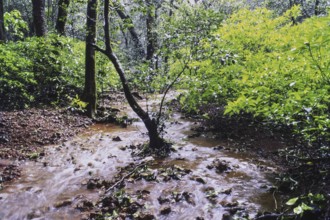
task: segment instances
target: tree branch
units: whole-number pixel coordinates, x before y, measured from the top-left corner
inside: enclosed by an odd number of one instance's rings
[[[166,96],[168,92],[173,86],[176,82],[181,76],[184,72],[188,66],[188,61],[186,62],[184,62],[184,67],[182,69],[175,78],[166,89],[164,92],[164,94],[161,101],[160,105],[159,110],[156,121],[157,127],[159,124],[161,116],[164,103]]]
[[[109,191],[113,189],[120,184],[127,178],[136,172],[138,168],[142,167],[143,166],[147,164],[143,163],[140,163],[142,164],[137,165],[132,171],[124,176],[118,181],[110,187],[107,189],[105,193],[107,194]]]
[[[100,52],[106,55],[107,55],[106,50],[105,50],[94,44],[92,44],[92,48],[93,46],[95,50]]]

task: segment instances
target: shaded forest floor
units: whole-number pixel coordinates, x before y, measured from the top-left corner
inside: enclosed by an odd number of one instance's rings
[[[43,155],[43,148],[47,145],[57,144],[66,141],[92,124],[92,120],[84,116],[78,114],[74,114],[67,110],[41,109],[37,109],[33,109],[23,110],[22,111],[0,112],[0,172],[2,181],[6,181],[11,180],[19,176],[19,170],[16,166],[11,164],[8,160],[15,160],[36,159]]]

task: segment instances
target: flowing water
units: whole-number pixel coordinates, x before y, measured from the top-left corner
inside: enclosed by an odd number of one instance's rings
[[[222,150],[214,150],[213,147],[220,145],[224,146],[228,144],[215,139],[210,135],[205,134],[194,138],[187,138],[192,133],[191,128],[196,126],[194,120],[182,119],[180,114],[174,113],[168,123],[166,138],[174,143],[174,147],[177,151],[171,154],[169,158],[155,161],[158,167],[167,167],[175,165],[192,170],[192,173],[183,177],[179,180],[173,180],[166,182],[148,182],[143,180],[126,184],[126,190],[133,193],[139,190],[148,190],[150,194],[145,203],[151,213],[159,219],[194,219],[199,216],[208,219],[221,219],[224,213],[228,213],[228,206],[235,203],[254,214],[259,210],[273,210],[275,206],[273,195],[269,192],[269,188],[272,184],[267,175],[276,169],[266,162],[242,154],[232,153]],[[124,146],[136,145],[147,140],[142,122],[135,122],[127,128],[109,124],[94,124],[90,129],[64,144],[47,147],[45,156],[36,162],[31,161],[21,162],[22,176],[17,180],[8,183],[0,193],[0,219],[83,219],[83,214],[74,208],[83,198],[96,202],[103,192],[96,190],[90,190],[85,186],[89,178],[112,179],[117,172],[117,167],[124,167],[137,159],[132,158],[129,151],[122,148]],[[166,196],[174,192],[187,192],[191,193],[194,204],[180,202],[173,205],[169,215],[158,215],[162,206],[157,199],[161,196]],[[226,172],[218,174],[212,169],[207,168],[215,158],[225,162],[231,169]],[[208,189],[218,192],[217,203],[212,203],[205,197]],[[196,181],[192,178],[199,177],[204,180],[205,184]],[[122,141],[114,141],[113,138],[119,136]],[[130,111],[128,116],[135,116]]]

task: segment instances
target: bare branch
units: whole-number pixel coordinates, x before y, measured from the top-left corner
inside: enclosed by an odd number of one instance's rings
[[[107,55],[106,50],[105,50],[94,44],[92,44],[92,48],[93,46],[95,50],[100,52],[106,55]]]
[[[166,96],[168,92],[173,86],[176,82],[181,76],[184,72],[188,66],[188,61],[186,61],[185,63],[184,61],[184,66],[180,72],[179,72],[175,78],[169,85],[164,92],[164,94],[161,101],[160,105],[159,110],[156,121],[156,124],[159,125],[160,120],[161,116],[164,103]]]

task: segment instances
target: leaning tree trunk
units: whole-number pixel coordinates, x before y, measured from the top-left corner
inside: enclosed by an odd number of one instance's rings
[[[55,29],[56,27],[57,32],[61,35],[65,36],[65,27],[67,19],[68,13],[68,9],[70,2],[70,0],[59,0],[58,5],[58,14]]]
[[[33,20],[35,32],[36,36],[37,36],[41,37],[46,35],[46,28],[45,9],[45,0],[32,0],[33,8]]]
[[[87,113],[89,117],[94,118],[96,110],[96,104],[97,100],[96,91],[96,83],[95,54],[95,50],[94,46],[96,42],[96,30],[97,8],[97,0],[88,0],[87,11],[86,43],[85,72],[85,85],[83,97],[84,101],[88,102],[87,109]]]
[[[141,42],[137,33],[134,26],[133,27],[133,22],[130,16],[124,13],[124,7],[119,4],[119,3],[114,1],[113,3],[116,11],[119,16],[124,22],[128,22],[130,24],[128,28],[128,32],[129,31],[131,36],[134,43],[135,48],[138,50],[139,55],[143,58],[145,57],[145,52]]]
[[[0,0],[0,42],[5,42],[6,40],[6,34],[4,24],[4,13],[3,0]]]
[[[132,109],[139,117],[143,122],[148,131],[149,139],[149,147],[153,150],[159,150],[166,147],[165,141],[160,137],[158,130],[158,125],[157,120],[151,119],[148,113],[142,109],[140,105],[136,101],[133,96],[129,87],[128,82],[125,76],[125,73],[117,57],[114,53],[112,49],[110,41],[109,20],[109,0],[104,0],[104,17],[105,21],[104,24],[104,28],[105,36],[104,34],[105,42],[105,50],[100,48],[95,45],[93,46],[99,51],[105,54],[113,64],[120,78],[124,92],[126,98],[129,104]]]

